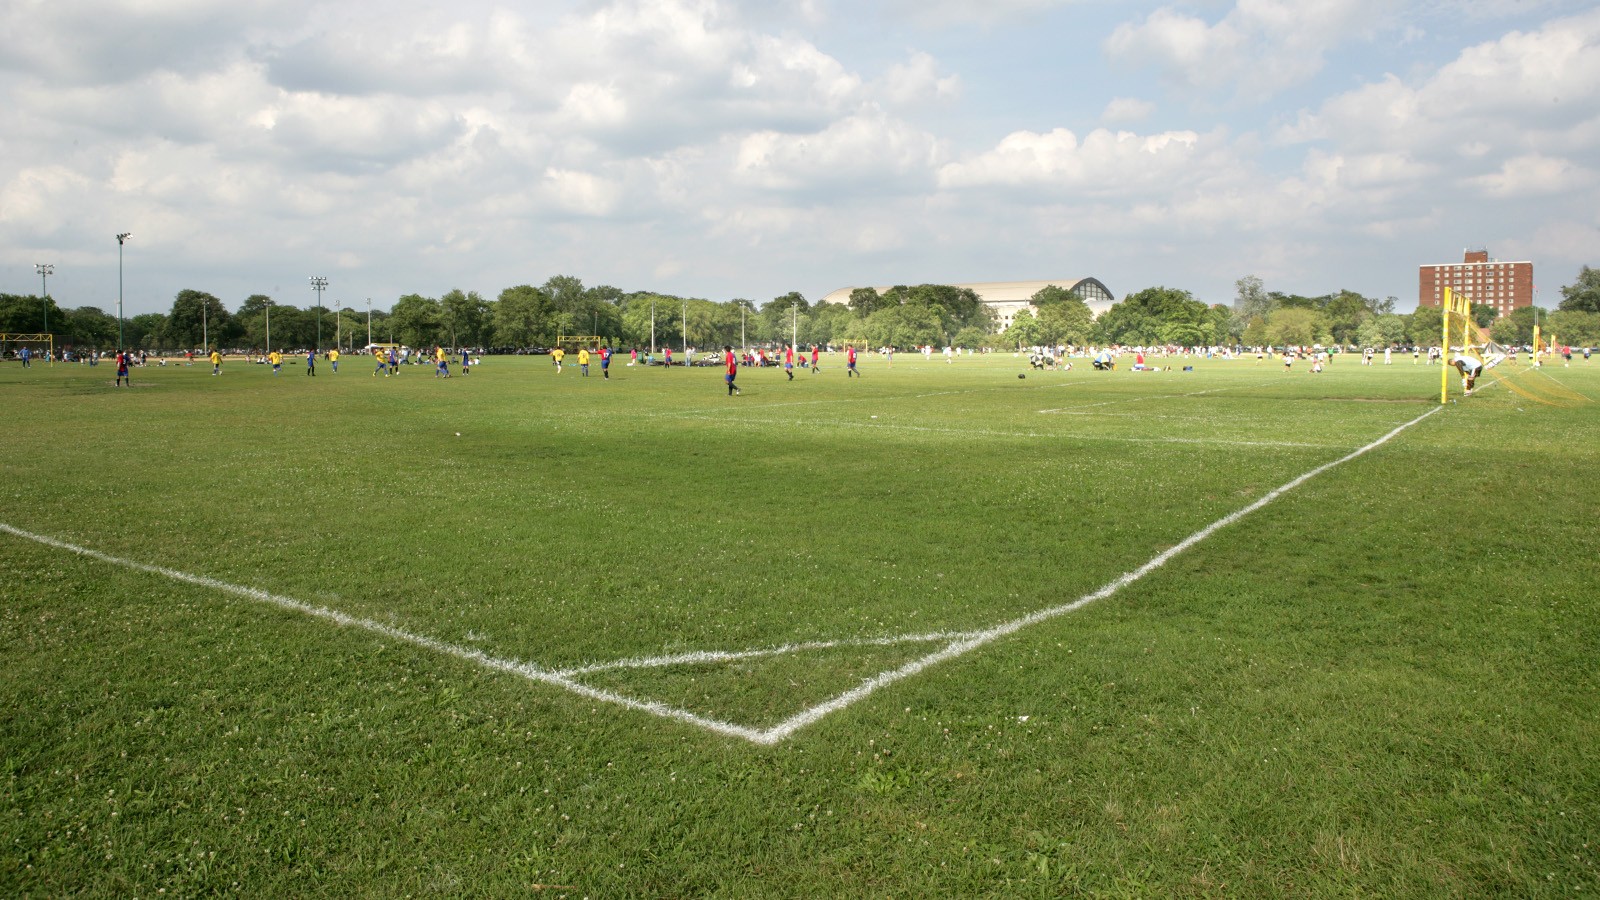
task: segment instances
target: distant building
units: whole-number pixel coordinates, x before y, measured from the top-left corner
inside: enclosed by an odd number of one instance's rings
[[[1419,270],[1419,305],[1441,306],[1444,288],[1449,287],[1455,292],[1466,295],[1473,303],[1489,305],[1496,310],[1497,317],[1503,317],[1516,309],[1533,305],[1533,264],[1528,261],[1511,262],[1491,259],[1486,249],[1465,250],[1462,263],[1422,265]]]
[[[994,312],[998,325],[1002,330],[1009,327],[1017,313],[1024,309],[1031,309],[1031,298],[1041,289],[1053,285],[1077,294],[1088,306],[1094,315],[1098,316],[1115,304],[1116,300],[1108,288],[1095,278],[1071,278],[1058,280],[1020,281],[955,284],[951,287],[970,289]],[[853,287],[846,287],[834,291],[822,298],[821,302],[841,304],[848,304]],[[892,286],[873,287],[880,295],[890,290]]]

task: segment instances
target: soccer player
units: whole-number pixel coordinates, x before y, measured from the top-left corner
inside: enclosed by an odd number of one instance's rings
[[[397,376],[400,370],[400,360],[396,350],[393,348],[388,349],[388,360],[390,373]]]
[[[268,360],[272,368],[272,373],[275,377],[281,374],[281,353],[275,350],[268,353]]]
[[[630,360],[627,365],[630,367],[638,365],[639,353],[637,346],[631,347]]]
[[[308,350],[306,358],[307,370],[306,374],[311,377],[315,377],[315,350]]]
[[[556,347],[552,351],[551,355],[553,364],[557,374],[561,374],[565,353],[564,349],[560,347]]]
[[[441,345],[436,345],[434,355],[436,363],[436,377],[449,378],[450,376],[448,365],[448,356]]]
[[[810,369],[813,375],[819,371],[818,360],[819,353],[817,345],[812,345],[811,352]]]
[[[793,373],[794,363],[794,346],[791,344],[786,346],[785,359],[785,370],[789,381],[792,381],[794,377]]]
[[[1475,386],[1476,379],[1483,369],[1483,362],[1465,353],[1456,353],[1453,357],[1450,364],[1460,372],[1463,381],[1464,395],[1470,396]]]
[[[131,386],[131,378],[129,374],[128,355],[125,351],[117,354],[116,361],[117,371],[116,382],[117,386]]]
[[[604,379],[609,381],[609,364],[611,359],[612,353],[608,345],[601,347],[599,352],[600,358],[600,365]]]
[[[738,369],[738,361],[732,350],[731,345],[725,345],[724,350],[725,354],[724,359],[726,370],[725,379],[728,389],[728,396],[740,395],[740,391],[735,383]]]
[[[589,371],[590,355],[587,348],[580,348],[578,355],[578,362],[582,377],[588,377]]]
[[[332,372],[336,375],[338,368],[339,352],[337,348],[329,350],[328,357]]]
[[[461,371],[464,376],[470,374],[470,350],[463,348],[461,351]]]
[[[222,361],[221,355],[217,350],[213,349],[208,356],[213,366],[213,375],[220,375],[220,368]],[[126,358],[123,363],[126,364]],[[125,358],[128,355],[124,354]]]
[[[672,348],[668,346],[664,348],[664,366],[670,368],[672,364]]]
[[[380,372],[384,374],[386,378],[389,377],[387,357],[385,351],[379,350],[374,352],[376,366],[372,374],[373,378]]]
[[[847,358],[847,378],[854,376],[859,376],[860,374],[856,367],[857,360],[856,351],[852,343],[847,346],[846,360]]]
[[[31,368],[31,351],[29,347],[25,345],[21,348],[19,355],[24,369]]]

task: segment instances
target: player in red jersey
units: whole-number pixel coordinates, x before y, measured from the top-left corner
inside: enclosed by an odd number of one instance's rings
[[[732,350],[730,345],[724,345],[726,370],[725,381],[727,385],[729,396],[739,395],[740,391],[735,383],[738,369],[738,361]]]
[[[817,345],[812,345],[810,367],[812,373],[815,374],[819,371],[818,362],[819,351]]]
[[[794,348],[792,344],[786,347],[785,356],[785,370],[788,378],[791,382],[794,378],[793,374],[794,362]]]
[[[856,355],[856,351],[852,343],[847,346],[846,358],[847,360],[847,378],[853,376],[860,376],[861,373],[857,370],[856,364],[857,360]]]

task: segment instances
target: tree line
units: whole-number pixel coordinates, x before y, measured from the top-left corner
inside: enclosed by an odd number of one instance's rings
[[[121,323],[123,345],[153,351],[213,347],[263,350],[269,346],[282,349],[340,346],[347,350],[373,342],[511,349],[553,345],[560,336],[598,336],[617,346],[706,346],[789,343],[911,347],[920,345],[1009,348],[1043,345],[1350,345],[1376,347],[1436,343],[1440,328],[1439,308],[1424,306],[1409,314],[1395,313],[1396,297],[1370,298],[1348,290],[1312,297],[1269,291],[1255,275],[1239,279],[1232,304],[1206,304],[1181,288],[1151,287],[1129,295],[1096,318],[1080,295],[1063,286],[1049,285],[1031,297],[1036,313],[1024,309],[1002,330],[989,307],[970,289],[935,284],[855,289],[846,304],[811,303],[794,291],[759,304],[742,298],[721,302],[645,291],[628,293],[607,285],[587,287],[577,277],[557,275],[538,286],[524,284],[504,289],[491,301],[475,291],[452,290],[436,298],[411,293],[399,297],[388,311],[292,306],[255,293],[231,311],[216,295],[188,288],[177,293],[169,312],[134,315]],[[1474,316],[1501,344],[1527,344],[1537,315],[1544,332],[1572,345],[1600,345],[1600,271],[1585,266],[1554,311],[1524,308],[1496,321],[1492,307],[1475,306]],[[58,347],[109,349],[118,346],[118,320],[96,307],[59,308],[52,297],[0,294],[0,332],[42,331],[47,316]]]

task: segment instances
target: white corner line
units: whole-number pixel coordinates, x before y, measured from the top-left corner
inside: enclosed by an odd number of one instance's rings
[[[546,670],[530,663],[500,657],[278,594],[116,556],[0,523],[1,532],[110,564],[232,594],[349,627],[358,628],[525,679],[562,688],[577,695],[697,726],[720,735],[740,738],[759,745],[775,745],[826,716],[851,706],[881,689],[1030,626],[1074,612],[1098,600],[1106,599],[1161,567],[1186,550],[1319,475],[1371,451],[1444,408],[1439,405],[1344,456],[1302,474],[1246,506],[1215,521],[1149,560],[1144,565],[1069,603],[1043,609],[984,630],[960,633],[940,633],[789,645],[769,650],[694,653],[631,660],[561,671]],[[604,669],[721,661],[828,647],[953,639],[943,648],[863,681],[860,685],[763,730],[700,715],[653,701],[643,701],[579,683],[570,676]]]
[[[21,529],[0,521],[1,532],[110,564],[232,594],[344,626],[360,629],[495,670],[519,676],[528,680],[556,686],[590,699],[610,703],[691,724],[716,733],[760,743],[763,731],[703,716],[653,701],[643,701],[585,685],[561,674],[543,669],[530,663],[492,656],[481,651],[416,634],[393,626],[304,602],[291,597],[116,556]]]

